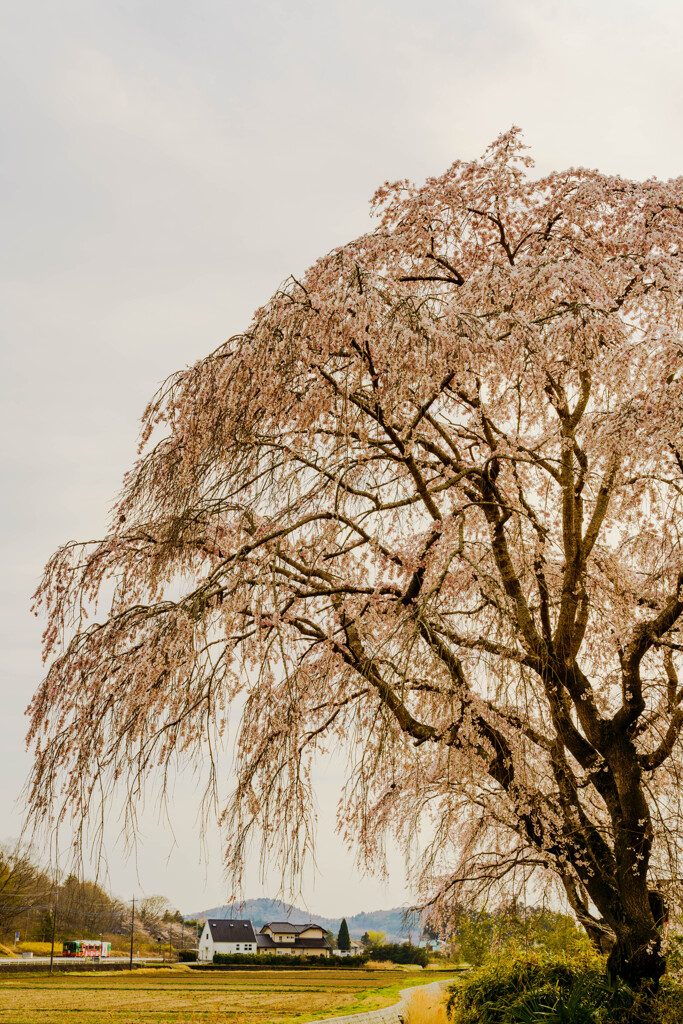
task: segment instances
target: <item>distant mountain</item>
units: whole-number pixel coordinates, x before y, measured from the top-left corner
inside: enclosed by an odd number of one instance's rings
[[[337,935],[342,918],[329,918],[302,910],[295,906],[281,901],[261,898],[247,900],[242,904],[223,905],[204,910],[185,916],[189,919],[224,918],[249,918],[257,929],[272,921],[290,921],[296,925],[314,921]],[[350,935],[355,938],[359,938],[368,930],[385,932],[389,941],[398,941],[412,938],[415,942],[420,935],[419,916],[411,913],[406,919],[406,908],[398,907],[393,909],[370,911],[346,917]]]

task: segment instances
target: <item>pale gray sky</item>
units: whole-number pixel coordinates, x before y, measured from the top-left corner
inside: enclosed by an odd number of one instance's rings
[[[40,624],[29,616],[29,600],[47,556],[64,540],[99,536],[108,507],[133,456],[139,414],[161,379],[239,331],[289,272],[300,273],[315,257],[368,228],[367,200],[382,180],[441,173],[453,159],[476,157],[499,132],[519,124],[541,171],[583,164],[634,178],[683,174],[683,8],[677,0],[434,0],[426,6],[403,0],[334,0],[238,3],[230,0],[1,0],[0,5],[0,86],[2,261],[2,501],[0,505],[2,553],[0,839],[18,835],[21,817],[15,802],[28,768],[23,710],[40,678]],[[199,867],[192,785],[184,782],[177,797],[178,845],[168,861],[170,835],[149,816],[137,863],[112,850],[109,881],[121,896],[162,891],[185,910],[219,903],[225,891],[217,841],[206,865]],[[339,776],[336,768],[321,779],[320,873],[303,887],[310,909],[331,915],[396,904],[407,898],[400,856],[393,858],[389,884],[358,880],[331,827]],[[246,894],[265,895],[252,871]]]

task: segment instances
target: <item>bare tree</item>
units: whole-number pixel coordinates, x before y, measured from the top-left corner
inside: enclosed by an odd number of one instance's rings
[[[139,916],[140,920],[147,930],[155,937],[161,936],[163,931],[163,923],[167,921],[170,908],[170,904],[167,898],[161,895],[153,895],[142,900],[139,907]]]
[[[130,916],[128,908],[119,900],[111,896],[97,883],[81,879],[72,873],[66,877],[59,887],[57,924],[59,933],[73,937],[93,937],[101,933],[122,934],[127,930]]]
[[[425,814],[432,818],[435,839],[423,865],[435,898],[535,872],[555,878],[595,942],[612,944],[610,969],[633,982],[655,984],[663,969],[658,924],[664,909],[658,878],[678,878],[682,821],[679,793],[683,685],[679,681],[683,572],[680,526],[683,485],[683,180],[637,183],[577,169],[534,180],[516,130],[499,138],[480,161],[458,164],[420,188],[404,181],[378,190],[376,230],[318,260],[302,280],[291,279],[257,315],[250,329],[166,383],[145,413],[141,458],[127,477],[108,537],[97,543],[68,545],[53,555],[37,596],[47,613],[48,673],[31,706],[35,758],[29,805],[35,822],[71,811],[78,829],[120,779],[134,802],[149,771],[215,751],[235,695],[245,693],[234,799],[224,812],[229,864],[238,875],[251,831],[260,828],[266,847],[295,873],[313,842],[310,769],[313,754],[337,743],[353,749],[340,826],[377,865],[388,828],[408,841]],[[107,616],[88,625],[84,617],[97,596],[108,601]]]
[[[34,908],[43,908],[51,900],[53,887],[47,875],[32,862],[26,851],[15,845],[6,844],[0,847],[0,934],[5,933],[30,911]]]

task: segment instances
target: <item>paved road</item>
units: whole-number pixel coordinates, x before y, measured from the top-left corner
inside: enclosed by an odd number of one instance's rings
[[[453,982],[456,978],[450,978],[433,982],[423,986],[418,986],[403,990],[399,993],[400,1001],[395,1005],[372,1011],[368,1011],[356,1014],[339,1017],[318,1019],[310,1024],[354,1024],[405,1024],[409,1017],[409,1006],[411,994],[422,989],[426,991],[437,993]]]

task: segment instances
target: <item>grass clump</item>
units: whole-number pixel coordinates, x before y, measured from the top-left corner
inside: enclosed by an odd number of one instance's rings
[[[52,949],[52,943],[39,941],[25,941],[18,943],[16,948],[18,953],[30,952],[37,956],[49,956]],[[61,955],[62,949],[62,942],[56,942],[54,947],[55,955]]]

